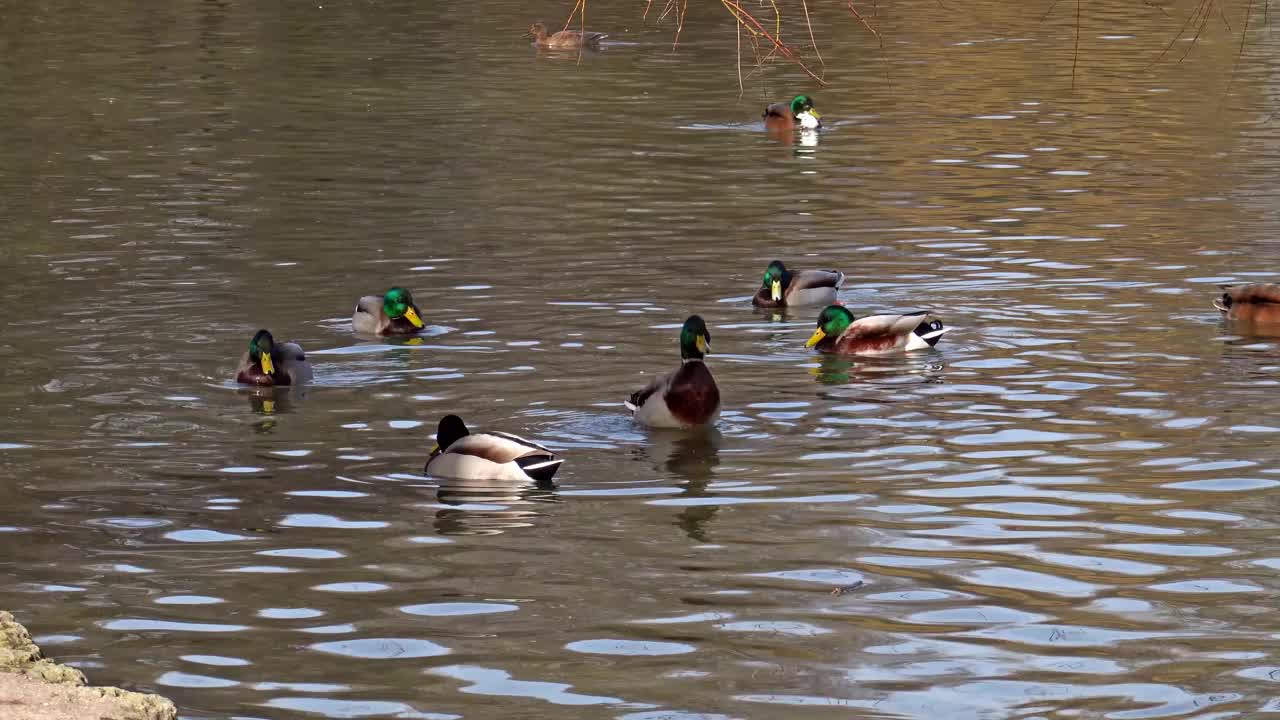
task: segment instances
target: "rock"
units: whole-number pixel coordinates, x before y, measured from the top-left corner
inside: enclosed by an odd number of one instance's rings
[[[159,696],[132,692],[113,687],[87,687],[85,676],[79,670],[46,660],[26,629],[7,612],[0,611],[0,720],[78,720],[106,718],[113,720],[177,720],[177,711],[172,702]]]

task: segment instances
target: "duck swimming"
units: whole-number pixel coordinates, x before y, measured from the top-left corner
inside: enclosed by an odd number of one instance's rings
[[[927,310],[898,315],[890,314],[869,316],[858,319],[846,308],[840,305],[829,305],[819,315],[816,328],[805,344],[807,348],[816,348],[823,352],[856,355],[876,355],[933,348],[948,329],[941,322]]]
[[[261,329],[250,340],[247,352],[242,356],[236,375],[237,383],[261,386],[280,386],[295,385],[308,382],[313,378],[313,371],[300,345],[293,342],[276,345],[272,335],[268,330]]]
[[[499,432],[471,433],[459,416],[450,414],[439,421],[436,437],[437,444],[432,450],[424,467],[425,474],[438,477],[462,480],[489,480],[544,483],[551,481],[563,461],[547,448],[514,435]]]
[[[353,331],[358,334],[382,336],[402,336],[417,334],[424,326],[420,313],[409,291],[400,287],[391,287],[383,296],[371,295],[359,298],[352,319]]]
[[[1226,320],[1245,323],[1270,324],[1275,323],[1280,324],[1280,285],[1269,283],[1253,283],[1243,285],[1231,286],[1227,285],[1221,286],[1224,291],[1212,304],[1223,313]]]
[[[530,26],[527,35],[533,37],[535,46],[548,49],[578,49],[584,47],[596,49],[601,41],[609,35],[598,32],[585,32],[570,30],[564,30],[548,35],[546,26],[539,21]]]
[[[789,271],[781,261],[773,260],[765,271],[761,287],[752,300],[754,306],[761,307],[783,307],[803,305],[826,305],[834,303],[845,277],[843,273],[832,270],[817,270]]]
[[[689,428],[711,423],[718,417],[720,406],[720,393],[714,377],[704,361],[704,357],[710,350],[710,333],[701,317],[693,314],[684,323],[680,333],[681,366],[676,370],[657,378],[642,389],[632,394],[624,404],[633,412],[636,421],[647,426],[665,428]]]
[[[774,103],[767,106],[762,115],[767,129],[788,131],[796,128],[811,129],[817,129],[822,127],[820,115],[816,110],[812,98],[806,95],[797,95],[790,103],[782,102]]]

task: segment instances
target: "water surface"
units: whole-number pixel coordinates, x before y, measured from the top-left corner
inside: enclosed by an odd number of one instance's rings
[[[49,4],[9,14],[0,33],[3,307],[0,449],[0,598],[57,658],[84,668],[94,682],[167,694],[188,718],[455,717],[777,718],[1248,717],[1275,710],[1276,434],[1277,341],[1224,326],[1210,304],[1217,283],[1269,279],[1277,263],[1273,39],[1257,29],[1237,65],[1238,38],[1211,28],[1183,64],[1184,42],[1148,69],[1193,7],[1086,6],[1075,89],[1071,85],[1072,11],[987,2],[948,12],[925,0],[880,9],[885,50],[839,8],[817,12],[829,88],[781,65],[748,76],[738,98],[732,28],[720,7],[691,8],[679,53],[671,53],[671,25],[641,24],[639,6],[589,7],[588,24],[614,36],[604,51],[577,58],[535,54],[518,36],[535,11],[507,4],[345,3],[299,6],[193,1],[137,9]],[[802,349],[815,313],[759,314],[747,300],[772,258],[847,272],[842,300],[858,313],[930,308],[955,327],[935,352],[888,359],[821,358]],[[420,476],[436,420],[447,412],[539,440],[568,456],[555,488],[498,489],[442,483]],[[715,434],[649,433],[632,425],[620,400],[677,359],[676,328],[693,311],[709,321],[726,410]],[[268,402],[227,382],[258,326],[303,343],[317,368],[316,386]],[[432,329],[417,344],[358,341],[347,328],[355,298],[398,283],[412,289]],[[812,144],[779,142],[759,132],[758,109],[799,89],[815,94],[829,126]]]

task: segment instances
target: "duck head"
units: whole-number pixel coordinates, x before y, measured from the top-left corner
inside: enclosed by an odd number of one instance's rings
[[[409,321],[415,328],[421,328],[425,326],[420,316],[409,291],[399,287],[392,287],[383,296],[383,312],[390,318],[394,320],[402,317]]]
[[[830,305],[823,310],[818,318],[815,330],[805,344],[805,348],[812,348],[827,337],[839,337],[854,321],[854,315],[845,307],[838,305]]]
[[[448,449],[453,443],[470,434],[464,422],[459,416],[451,414],[444,417],[439,421],[436,436],[436,445],[432,448],[430,456],[434,456]]]
[[[267,329],[260,329],[249,342],[249,354],[251,360],[258,363],[264,375],[271,375],[275,372],[272,356],[274,349],[274,340],[272,335]]]
[[[780,302],[786,289],[789,285],[791,280],[791,274],[781,261],[775,260],[770,263],[765,272],[761,288],[768,291],[773,302]]]
[[[692,315],[684,323],[681,330],[680,339],[681,355],[683,360],[700,359],[710,352],[710,333],[703,319],[697,315]]]
[[[822,126],[820,118],[820,114],[816,111],[812,98],[806,95],[797,95],[793,100],[791,104],[791,111],[796,120],[802,128],[809,129],[816,129]]]

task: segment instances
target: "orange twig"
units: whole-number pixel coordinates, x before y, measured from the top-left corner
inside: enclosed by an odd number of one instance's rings
[[[684,21],[688,6],[688,0],[682,0],[678,17],[678,23],[677,28],[673,42],[672,51],[675,52],[678,47],[679,39],[683,29]]]
[[[825,81],[811,70],[795,52],[767,30],[757,19],[738,4],[737,0],[721,0],[722,4],[729,10],[736,20],[751,32],[756,33],[768,39],[783,56],[797,65],[808,75],[821,85],[826,86]]]
[[[578,14],[580,8],[585,9],[585,0],[576,0],[575,5],[562,28],[562,31],[567,30],[574,16]]]

